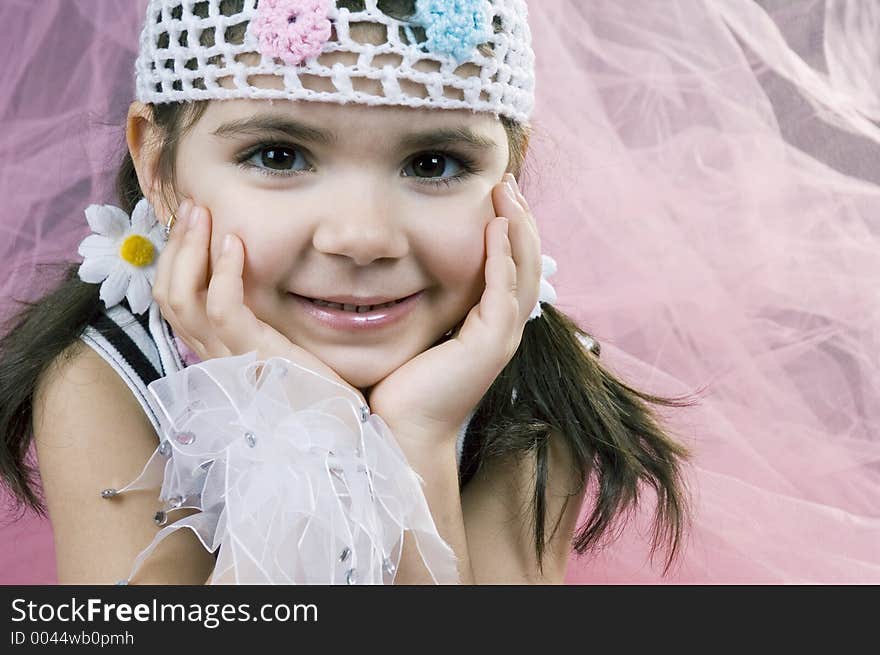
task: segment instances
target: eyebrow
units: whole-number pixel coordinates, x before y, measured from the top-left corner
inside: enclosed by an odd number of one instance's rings
[[[230,139],[248,136],[286,137],[296,141],[328,146],[333,146],[339,142],[336,133],[294,120],[270,115],[256,115],[249,118],[236,120],[224,123],[211,134],[219,138]],[[401,149],[418,149],[457,144],[476,150],[489,150],[498,148],[496,141],[465,126],[459,126],[403,134],[398,140],[398,144]]]

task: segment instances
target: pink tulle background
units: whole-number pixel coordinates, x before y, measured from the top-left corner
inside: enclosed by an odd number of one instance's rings
[[[529,1],[538,65],[536,129],[524,186],[541,228],[544,252],[557,259],[558,308],[579,320],[602,343],[602,359],[618,374],[641,389],[671,395],[709,386],[700,407],[663,414],[670,429],[698,453],[689,474],[695,502],[694,522],[681,562],[667,577],[661,577],[662,553],[651,566],[647,558],[651,495],[644,496],[644,511],[595,558],[571,559],[567,583],[880,583],[880,248],[880,2],[831,0],[780,1],[664,0],[624,3],[607,0]],[[9,297],[36,297],[35,262],[76,261],[76,244],[88,232],[83,211],[89,203],[115,202],[112,179],[124,148],[125,111],[134,94],[133,65],[146,0],[5,0],[0,7],[0,33],[4,50],[0,104],[0,279],[3,317],[10,311]],[[12,524],[12,513],[0,525],[0,584],[54,584],[54,554],[49,523],[29,517]]]

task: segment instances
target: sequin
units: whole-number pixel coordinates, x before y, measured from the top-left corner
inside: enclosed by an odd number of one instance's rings
[[[169,456],[172,451],[172,447],[170,441],[166,439],[160,445],[158,451],[161,456]]]
[[[155,513],[153,519],[156,524],[160,526],[167,524],[167,516],[165,512],[160,510]]]
[[[191,445],[196,440],[196,436],[191,432],[178,432],[175,437],[178,443],[182,445]]]
[[[390,575],[395,574],[396,568],[392,561],[388,558],[383,558],[383,569],[386,574]]]
[[[168,501],[169,508],[176,509],[183,505],[183,498],[178,495],[171,497]]]
[[[340,556],[340,561],[345,562],[348,558],[351,552],[350,548],[346,547],[345,547],[341,553]]]
[[[251,432],[246,432],[244,436],[246,442],[249,447],[254,448],[256,444],[256,436]]]
[[[368,406],[364,405],[362,406],[361,407],[361,422],[365,424],[368,420],[370,415],[370,411]]]
[[[101,494],[102,498],[110,498],[115,497],[118,493],[117,489],[109,488],[101,491]]]
[[[347,584],[352,585],[357,583],[357,577],[356,570],[354,568],[347,570],[346,576],[346,580]]]

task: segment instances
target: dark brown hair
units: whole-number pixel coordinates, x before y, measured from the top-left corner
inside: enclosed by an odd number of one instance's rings
[[[581,483],[578,494],[594,482],[597,490],[594,504],[583,526],[579,527],[572,545],[579,555],[599,548],[638,505],[643,487],[650,487],[656,496],[651,554],[664,545],[668,550],[664,573],[672,566],[689,522],[689,502],[681,468],[691,453],[664,430],[650,406],[686,407],[696,403],[696,396],[666,398],[638,391],[613,375],[601,363],[597,352],[584,348],[577,335],[591,336],[557,308],[545,304],[543,318],[527,322],[519,349],[479,403],[468,428],[462,460],[462,489],[485,462],[497,457],[535,457],[535,484],[531,508],[535,552],[539,565],[543,562],[548,518],[558,526],[560,517],[546,517],[550,436],[561,439]],[[33,437],[33,396],[41,374],[78,339],[87,325],[103,310],[96,285],[83,283],[77,276],[78,264],[68,264],[60,286],[35,303],[22,303],[26,307],[6,325],[0,345],[0,478],[22,508],[46,515],[38,484],[38,471],[26,456]],[[169,209],[176,207],[174,188],[177,145],[205,113],[207,102],[149,106],[161,136],[156,173],[163,201]],[[503,118],[510,150],[509,172],[522,179],[531,128]],[[131,154],[126,151],[117,178],[117,197],[122,208],[130,214],[142,195]],[[241,0],[227,0],[228,10]]]

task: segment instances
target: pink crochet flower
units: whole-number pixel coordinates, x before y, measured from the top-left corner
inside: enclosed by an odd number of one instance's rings
[[[332,0],[260,0],[256,17],[252,20],[251,29],[259,41],[260,51],[263,55],[282,59],[286,64],[294,66],[309,58],[319,55],[331,34],[331,22],[328,17]]]

